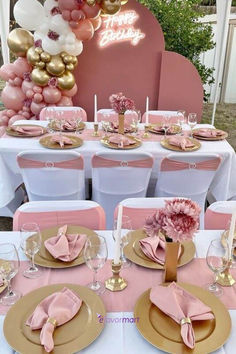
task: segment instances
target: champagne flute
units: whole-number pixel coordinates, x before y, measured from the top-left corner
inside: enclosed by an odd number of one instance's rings
[[[223,294],[223,290],[217,283],[217,278],[220,273],[226,269],[228,262],[229,253],[229,249],[228,242],[225,247],[222,246],[221,241],[220,239],[214,239],[210,244],[207,253],[206,257],[206,261],[208,266],[213,272],[215,276],[214,282],[210,284],[207,285],[207,289],[211,292],[215,294],[216,296],[220,296]]]
[[[178,122],[178,123],[181,128],[181,134],[183,131],[183,127],[186,122],[185,113],[187,113],[183,110],[179,110],[178,112],[177,110]]]
[[[121,249],[121,256],[122,268],[127,268],[131,266],[132,262],[131,262],[125,257],[124,252],[124,247],[128,245],[130,241],[132,233],[132,225],[131,220],[128,216],[124,215],[122,216],[121,231],[121,241],[120,245]],[[114,222],[113,233],[113,237],[114,241],[116,240],[117,232],[117,220],[116,218]]]
[[[188,125],[190,126],[191,130],[191,137],[193,137],[193,128],[196,126],[197,122],[197,114],[195,113],[189,113],[188,118]]]
[[[18,272],[20,265],[20,263],[18,253],[16,248],[13,244],[9,243],[2,243],[4,244],[0,244],[0,273],[3,283],[4,281],[7,285],[7,292],[1,299],[1,304],[4,305],[8,306],[12,305],[21,297],[21,293],[11,288],[11,279],[15,277],[15,276]]]
[[[138,126],[141,121],[141,112],[138,110],[134,111],[132,111],[133,119],[132,117],[132,122],[131,126],[134,130],[135,135],[139,134],[138,133]]]
[[[170,126],[170,121],[169,123],[170,116],[168,115],[163,115],[162,122],[162,129],[163,129],[165,133],[164,137],[166,138],[166,135],[168,130]]]
[[[108,131],[110,127],[110,122],[108,121],[102,121],[102,126],[105,132],[105,137],[109,136],[108,135]]]
[[[104,266],[107,259],[108,253],[106,241],[104,237],[96,235],[98,236],[87,239],[83,252],[85,261],[87,266],[92,270],[93,270],[93,281],[87,285],[91,290],[95,291],[98,295],[102,294],[105,290],[105,285],[101,282],[97,281],[97,274],[98,270]]]
[[[39,228],[37,224],[32,222],[33,223],[25,223],[21,228],[21,247],[24,252],[31,260],[30,266],[26,269],[24,270],[23,274],[25,277],[33,279],[41,276],[41,271],[35,266],[34,261],[35,254],[37,254],[40,249],[42,241],[41,236],[41,234]]]
[[[51,108],[47,108],[47,115],[46,120],[48,121],[48,125],[47,128],[48,132],[52,134],[54,133],[55,117],[55,111],[54,107],[49,107]]]

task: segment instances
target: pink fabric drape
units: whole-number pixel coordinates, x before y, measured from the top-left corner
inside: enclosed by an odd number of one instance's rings
[[[127,161],[114,160],[108,159],[98,156],[94,155],[92,158],[92,167],[96,168],[100,168],[119,167],[127,167],[146,168],[150,168],[153,166],[153,162],[154,162],[153,158],[148,158],[139,160]]]
[[[84,168],[84,161],[82,156],[79,157],[71,160],[57,162],[49,161],[40,161],[28,159],[19,156],[18,158],[17,156],[17,161],[20,168],[53,168],[72,169],[76,169],[83,170]]]
[[[221,159],[222,158],[218,157],[213,159],[194,163],[188,163],[180,161],[173,160],[166,158],[165,158],[161,161],[161,165],[160,170],[163,171],[174,171],[190,169],[205,170],[213,171],[217,170],[221,162]]]
[[[232,213],[223,213],[215,211],[213,211],[208,208],[205,213],[205,219],[204,217],[205,226],[204,224],[205,229],[212,230],[224,230],[228,228],[229,227],[229,223],[231,219],[232,215]]]

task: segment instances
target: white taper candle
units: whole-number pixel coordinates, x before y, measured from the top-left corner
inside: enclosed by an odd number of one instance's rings
[[[231,252],[233,244],[234,234],[235,230],[236,214],[236,209],[232,214],[230,226],[228,239],[229,249],[229,253],[230,251],[229,257],[231,256]]]
[[[149,110],[149,98],[147,95],[146,100],[146,112],[145,119],[146,117],[145,122],[145,124],[148,125],[149,123],[149,112],[148,114]]]
[[[119,203],[118,209],[117,224],[117,228],[115,233],[116,237],[115,240],[115,250],[114,263],[115,265],[119,264],[120,260],[120,256],[121,238],[122,218],[123,210],[123,206],[120,204]]]
[[[94,98],[94,122],[97,123],[97,96],[95,93]]]

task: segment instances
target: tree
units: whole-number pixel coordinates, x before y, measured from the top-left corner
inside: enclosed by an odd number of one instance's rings
[[[165,37],[166,50],[173,51],[183,55],[193,63],[197,69],[202,79],[203,84],[210,84],[214,82],[213,75],[213,68],[208,68],[202,64],[199,58],[201,53],[213,48],[215,44],[212,39],[213,37],[211,25],[199,22],[199,18],[204,16],[204,14],[200,9],[199,5],[201,4],[202,0],[139,0],[139,2],[146,6],[154,14],[161,26]],[[207,100],[208,96],[205,92],[205,100]]]

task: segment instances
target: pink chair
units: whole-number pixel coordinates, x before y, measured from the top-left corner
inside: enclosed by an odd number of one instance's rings
[[[232,213],[232,212],[236,210],[236,201],[218,201],[216,202],[211,204],[207,209],[205,213],[205,229],[216,230],[224,230],[228,228],[229,228],[229,222],[231,221]]]
[[[46,107],[41,110],[39,118],[41,119],[39,120],[47,120],[47,118],[48,110],[53,108],[55,111],[59,111],[63,112],[62,118],[66,120],[71,119],[72,117],[72,113],[78,111],[78,115],[81,117],[82,121],[86,122],[87,120],[87,114],[85,110],[83,108],[79,107],[69,106],[71,107],[61,107],[57,106],[59,107]],[[58,119],[60,118],[58,117],[57,117]]]
[[[179,117],[177,113],[177,111],[159,111],[156,110],[152,111],[148,111],[148,117],[149,123],[154,124],[162,123],[163,119],[163,116],[167,116],[167,114],[170,118],[170,122],[173,123],[178,123]],[[145,123],[146,121],[146,113],[144,113],[142,117],[142,123]]]
[[[74,201],[62,201],[39,201],[26,203],[20,206],[15,213],[13,219],[13,231],[19,231],[24,223],[31,222],[36,222],[41,230],[56,226],[62,226],[66,224],[71,225],[76,225],[86,227],[95,230],[102,230],[106,228],[106,219],[104,210],[100,205],[92,201],[84,201],[80,200]]]

